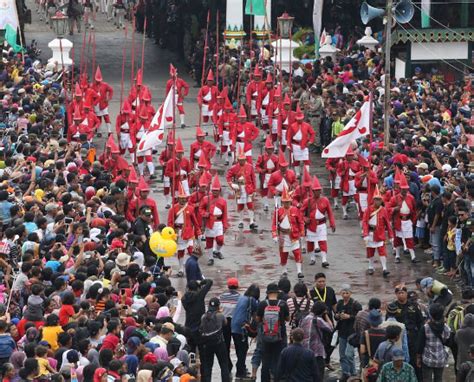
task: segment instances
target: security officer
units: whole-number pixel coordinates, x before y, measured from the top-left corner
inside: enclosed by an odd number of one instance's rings
[[[321,133],[320,128],[322,120],[323,114],[324,103],[321,94],[322,94],[321,89],[313,85],[310,89],[309,95],[305,110],[306,117],[313,129],[315,134],[315,141],[311,148],[310,147],[310,152],[315,153],[321,153]]]

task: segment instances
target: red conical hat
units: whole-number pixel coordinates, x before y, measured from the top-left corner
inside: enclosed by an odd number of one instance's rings
[[[359,162],[363,168],[364,167],[368,168],[370,167],[370,163],[369,162],[365,157],[361,156],[359,158]]]
[[[401,175],[400,171],[398,167],[395,167],[395,171],[393,179],[394,179],[394,183],[396,183],[400,184],[401,183],[402,173]]]
[[[275,91],[274,96],[275,97],[281,97],[282,92],[281,85],[278,85]]]
[[[121,171],[129,168],[129,164],[128,163],[122,156],[118,156],[116,160],[116,166],[117,170]]]
[[[403,189],[409,189],[409,186],[405,175],[403,174],[401,174],[400,179],[400,188]]]
[[[90,100],[86,99],[83,104],[83,108],[86,109],[86,108],[89,109],[91,108]]]
[[[304,120],[304,114],[301,110],[299,103],[298,103],[296,111],[296,113],[295,117],[296,121],[300,121]]]
[[[148,88],[145,88],[144,92],[143,90],[142,100],[147,102],[151,101],[151,94]]]
[[[303,186],[310,187],[311,187],[312,181],[311,177],[307,169],[307,166],[304,166],[303,169]]]
[[[142,105],[140,109],[139,116],[139,118],[143,119],[147,119],[148,118],[148,114],[147,109],[145,105]]]
[[[378,198],[379,199],[383,199],[381,194],[380,193],[378,186],[377,184],[374,188],[373,194],[372,195],[372,199]]]
[[[123,102],[122,109],[122,113],[125,114],[130,114],[132,111],[130,103],[128,100],[126,100]]]
[[[285,95],[283,103],[284,105],[286,104],[291,105],[291,101],[288,95],[288,93],[286,94]]]
[[[209,164],[204,154],[201,154],[200,158],[199,156],[198,167],[202,167],[208,170]]]
[[[279,155],[279,159],[278,157],[279,165],[280,166],[281,166],[285,167],[289,165],[285,157],[285,155],[281,149],[280,148]]]
[[[233,108],[231,103],[229,99],[229,98],[226,97],[224,108],[226,110],[232,110]]]
[[[212,176],[209,173],[205,172],[200,176],[199,181],[199,186],[202,187],[204,186],[207,187],[209,183],[208,173],[212,180]]]
[[[322,188],[320,184],[319,180],[316,175],[315,177],[314,175],[312,183],[312,190],[322,190]]]
[[[189,196],[186,193],[182,184],[182,182],[179,182],[178,185],[178,193],[177,197],[182,198],[186,198]]]
[[[242,118],[247,118],[247,115],[245,109],[243,105],[241,105],[240,108],[239,113],[239,117]]]
[[[176,153],[184,153],[184,148],[180,137],[178,137],[175,150]]]
[[[107,147],[109,147],[112,154],[113,153],[120,153],[120,151],[115,141],[114,136],[113,134],[110,134],[107,141]]]
[[[257,66],[259,65],[256,65],[254,71],[253,75],[254,77],[256,76],[260,76],[263,74],[260,71],[259,67]]]
[[[244,151],[242,147],[243,146],[238,146],[238,154],[237,159],[240,160],[245,160],[246,158],[246,156]]]
[[[137,174],[134,166],[132,165],[130,165],[130,173],[128,177],[128,183],[138,184],[139,181],[138,180]]]
[[[79,84],[77,82],[75,85],[75,92],[74,96],[78,97],[82,97],[83,95],[82,89],[81,88]]]
[[[225,86],[218,96],[219,97],[225,99],[223,98],[227,98],[228,94],[228,88],[229,87]]]
[[[211,190],[219,190],[221,189],[221,185],[217,173],[213,179],[211,186]]]
[[[352,144],[351,146],[350,144],[346,153],[346,156],[354,156],[355,154],[352,148]]]
[[[76,106],[74,110],[73,119],[76,120],[82,120],[82,116],[80,111],[79,106]]]
[[[286,186],[284,186],[282,193],[281,200],[282,202],[287,201],[292,201],[292,198]]]
[[[97,66],[97,67],[95,75],[95,81],[100,82],[104,81],[103,80],[102,73],[101,74],[100,66]]]
[[[141,68],[139,69],[138,70],[136,76],[136,85],[141,86],[143,83],[143,73]]]
[[[199,125],[197,125],[196,128],[196,136],[199,137],[205,137],[206,135],[205,133]]]
[[[272,83],[273,81],[271,73],[267,73],[266,81],[264,82],[268,83]]]
[[[265,142],[265,148],[268,149],[272,149],[274,148],[271,137],[272,136],[268,135]]]
[[[209,69],[209,70],[206,80],[209,81],[214,81],[214,77],[212,69]]]
[[[150,188],[148,184],[145,180],[143,176],[140,176],[137,189],[140,191],[150,191]]]

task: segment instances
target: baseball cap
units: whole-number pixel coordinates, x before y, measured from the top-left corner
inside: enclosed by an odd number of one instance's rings
[[[229,278],[227,281],[227,286],[230,287],[237,287],[238,289],[239,285],[239,282],[237,278]]]
[[[351,285],[347,283],[345,283],[341,285],[341,292],[345,291],[347,292],[351,292]]]
[[[146,208],[142,210],[143,215],[150,216],[152,215],[152,213],[151,209],[147,208]]]
[[[406,359],[405,358],[404,354],[402,350],[403,349],[401,349],[397,347],[392,350],[392,361],[397,361]]]
[[[169,361],[172,365],[173,367],[173,371],[175,371],[178,367],[182,365],[183,363],[180,359],[176,358],[174,358]]]
[[[209,304],[209,310],[216,310],[218,309],[220,305],[220,301],[219,298],[215,297],[214,297],[210,299]]]
[[[165,328],[173,332],[175,332],[175,327],[172,323],[168,322],[167,322],[162,325],[162,328]]]
[[[423,162],[419,164],[416,167],[416,168],[421,169],[428,170],[428,164],[427,164]]]

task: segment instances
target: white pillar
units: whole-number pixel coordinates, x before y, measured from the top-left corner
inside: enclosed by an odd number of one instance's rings
[[[274,59],[279,66],[281,61],[282,70],[289,72],[290,68],[290,54],[291,56],[291,62],[298,61],[298,58],[294,56],[293,51],[299,46],[299,42],[291,41],[288,39],[279,39],[272,42],[272,46],[273,46],[276,53]]]
[[[57,38],[53,39],[47,46],[52,50],[53,55],[49,60],[48,58],[48,63],[58,63],[58,68],[62,68],[62,63],[66,67],[72,66],[73,62],[69,54],[73,46],[73,43],[67,39],[61,37],[61,41]]]
[[[238,45],[240,40],[246,35],[243,29],[243,0],[226,0],[226,23],[225,38],[227,45],[231,39],[235,39]]]
[[[271,30],[271,0],[265,0],[266,14],[266,16],[254,16],[254,22],[253,29],[256,31],[264,31]]]

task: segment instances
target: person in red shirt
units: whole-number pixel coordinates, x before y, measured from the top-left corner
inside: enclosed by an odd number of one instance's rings
[[[97,93],[98,97],[95,103],[90,103],[94,105],[94,110],[96,115],[99,119],[103,118],[106,124],[108,133],[110,135],[112,131],[112,128],[108,108],[109,102],[113,96],[113,89],[108,83],[104,82],[102,76],[101,71],[99,66],[97,66],[95,77],[95,81],[92,87],[96,93]],[[100,137],[100,133],[96,134]]]
[[[59,326],[65,327],[69,323],[70,319],[76,319],[82,313],[82,309],[76,314],[73,306],[75,301],[74,293],[70,292],[65,292],[62,298],[62,305],[59,311]]]
[[[265,152],[258,157],[256,164],[256,171],[259,175],[260,185],[260,193],[264,201],[264,211],[268,211],[270,202],[271,195],[269,195],[268,184],[272,173],[278,170],[278,157],[273,153],[274,147],[271,139],[268,135],[265,144]]]
[[[315,134],[312,126],[304,121],[304,115],[298,106],[298,108],[295,117],[296,122],[291,124],[287,132],[287,141],[293,156],[294,161],[293,164],[297,177],[299,177],[301,173],[300,165],[301,161],[309,170],[310,161],[309,156],[309,146],[314,142]]]
[[[175,104],[178,110],[181,124],[181,128],[185,128],[185,112],[183,104],[184,98],[188,95],[189,91],[189,85],[182,78],[178,77],[176,68],[173,72],[173,77],[167,81],[166,90],[166,94],[167,96],[172,87],[175,82],[176,84]]]
[[[196,141],[191,144],[190,149],[190,162],[192,170],[197,168],[197,163],[200,159],[202,155],[207,161],[211,162],[211,161],[215,154],[217,149],[214,144],[205,140],[206,134],[201,128],[200,126],[196,126]]]
[[[212,118],[214,105],[216,103],[217,97],[219,93],[217,86],[214,85],[214,76],[211,68],[206,79],[206,84],[201,87],[198,94],[197,99],[198,104],[201,109],[201,115],[203,123],[208,123],[211,116]],[[198,122],[201,123],[201,121]]]
[[[260,91],[261,86],[262,74],[259,69],[258,65],[256,65],[254,71],[252,80],[250,80],[248,85],[246,89],[246,104],[249,109],[250,120],[254,120],[258,117],[257,101]]]
[[[347,209],[347,205],[350,198],[356,194],[355,175],[359,172],[361,167],[359,162],[354,158],[355,154],[350,145],[345,159],[339,162],[337,172],[341,174],[341,179],[342,199],[343,219],[346,220],[348,219]]]
[[[121,324],[118,319],[111,319],[107,325],[107,334],[103,340],[101,347],[101,350],[105,349],[109,349],[115,352],[116,349],[120,343],[120,338]]]

